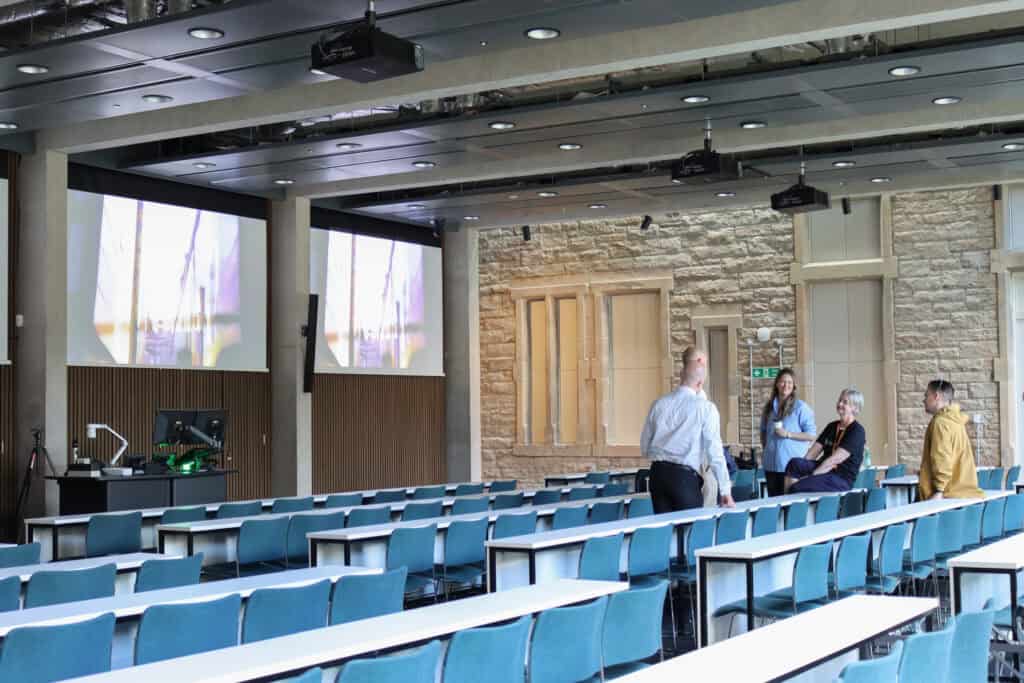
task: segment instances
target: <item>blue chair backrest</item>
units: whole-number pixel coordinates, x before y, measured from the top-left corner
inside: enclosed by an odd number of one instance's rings
[[[450,523],[445,533],[445,548],[444,563],[446,567],[452,567],[476,563],[482,563],[485,559],[485,550],[489,521],[487,517],[483,517],[477,520],[458,520]]]
[[[911,535],[910,560],[912,564],[933,562],[935,558],[937,538],[937,516],[920,517],[915,521]]]
[[[557,530],[585,525],[588,517],[588,510],[586,506],[570,506],[556,509],[552,519],[552,530]]]
[[[166,524],[201,521],[207,519],[207,513],[205,507],[201,507],[174,508],[170,508],[164,511],[161,517],[160,524]]]
[[[200,581],[202,562],[204,555],[201,551],[192,555],[180,558],[158,559],[147,560],[143,562],[135,578],[134,592],[138,593],[156,590],[192,585],[197,585]]]
[[[446,488],[444,485],[437,485],[433,486],[418,487],[414,489],[412,498],[415,500],[423,500],[441,498],[445,496]]]
[[[898,464],[887,467],[883,478],[888,479],[905,476],[906,468],[905,464]]]
[[[983,504],[977,503],[964,507],[963,527],[963,538],[962,547],[979,544],[981,539]]]
[[[276,683],[322,683],[323,672],[319,667],[315,667],[298,676],[278,680]]]
[[[330,508],[334,508],[355,507],[363,504],[363,496],[359,493],[345,493],[343,494],[334,494],[328,495],[325,503],[325,507]]]
[[[735,474],[735,479],[733,485],[733,496],[735,500],[748,500],[754,497],[755,473],[754,469],[740,469]]]
[[[586,500],[598,497],[598,490],[596,486],[575,486],[570,488],[567,500],[572,501]]]
[[[536,529],[537,515],[536,511],[531,511],[520,514],[504,514],[497,516],[492,534],[492,538],[497,539],[529,534],[535,533]]]
[[[243,521],[239,530],[237,548],[237,558],[238,564],[246,564],[260,562],[270,562],[284,560],[286,555],[286,543],[290,518],[285,516],[273,518]]]
[[[442,683],[476,683],[486,677],[487,683],[524,683],[526,651],[532,616],[528,615],[508,624],[463,630],[455,633],[449,644],[444,662]]]
[[[463,483],[457,485],[454,494],[455,496],[476,495],[484,494],[484,487],[483,483]]]
[[[866,585],[866,577],[867,559],[871,539],[870,532],[864,534],[844,537],[841,541],[836,557],[834,579],[836,592],[862,590]]]
[[[624,505],[622,500],[612,502],[595,502],[591,507],[589,513],[588,522],[591,524],[597,524],[606,522],[617,521],[622,518]]]
[[[288,513],[303,512],[312,510],[314,506],[314,500],[312,496],[299,498],[283,498],[275,499],[272,504],[271,513],[275,514]]]
[[[841,508],[840,517],[845,518],[865,513],[864,512],[866,494],[862,491],[851,491],[842,495],[841,500]]]
[[[378,574],[356,574],[343,576],[335,583],[330,608],[330,625],[338,624],[401,612],[404,604],[404,593],[407,575],[405,566]]]
[[[611,483],[605,485],[599,492],[599,497],[612,497],[625,495],[628,491],[628,485],[623,483]]]
[[[560,502],[561,498],[561,490],[557,489],[541,489],[534,492],[532,499],[532,505],[546,505]]]
[[[616,666],[646,659],[658,653],[662,648],[661,633],[664,605],[668,587],[668,581],[660,580],[648,587],[636,587],[609,596],[603,626],[603,658],[605,667]]]
[[[22,586],[20,576],[16,575],[0,579],[0,612],[17,611],[20,607]]]
[[[859,471],[852,488],[859,489],[870,489],[877,486],[876,479],[876,471],[873,469],[863,469]]]
[[[107,672],[111,666],[111,654],[115,619],[113,613],[106,613],[91,619],[62,625],[15,628],[8,632],[0,646],[0,680],[21,683],[43,683]]]
[[[345,527],[345,511],[329,514],[297,514],[290,517],[286,539],[286,556],[289,566],[296,565],[308,565],[309,545],[307,534],[312,532],[328,530],[341,529]]]
[[[435,640],[414,651],[404,651],[397,654],[364,659],[351,660],[344,665],[339,673],[336,683],[434,683],[441,652],[441,642]]]
[[[757,537],[778,532],[778,525],[780,509],[778,505],[772,505],[759,508],[755,511],[752,528],[752,536]]]
[[[1002,534],[1003,524],[1003,514],[1005,506],[1005,498],[1001,498],[985,501],[982,520],[982,540],[986,542],[1000,538]]]
[[[963,528],[966,510],[961,508],[940,512],[938,516],[936,554],[946,555],[959,553],[963,546]]]
[[[381,524],[385,524],[391,521],[391,508],[388,506],[381,507],[361,508],[356,508],[349,511],[346,518],[346,527],[352,527],[367,526]]]
[[[1013,465],[1007,472],[1005,486],[1005,490],[1015,490],[1015,485],[1019,479],[1021,467],[1018,465]]]
[[[628,555],[628,573],[630,577],[638,577],[668,572],[673,531],[669,524],[655,527],[642,527],[635,530],[630,539]]]
[[[373,501],[375,503],[386,503],[401,502],[406,500],[407,496],[405,489],[396,489],[392,490],[380,490],[376,491]]]
[[[325,579],[309,585],[259,589],[252,592],[247,601],[240,640],[244,644],[297,633],[327,626],[328,603],[332,587],[330,580]]]
[[[904,648],[899,669],[899,683],[946,683],[949,664],[949,655],[954,633],[953,629],[955,622],[950,620],[948,626],[940,631],[914,634],[904,639]]]
[[[712,518],[695,520],[691,526],[686,538],[686,557],[688,566],[692,567],[696,567],[696,551],[714,545],[714,537],[716,524],[716,520]]]
[[[216,600],[175,604],[155,605],[147,608],[141,617],[135,642],[135,664],[139,665],[238,645],[238,625],[241,600],[239,594],[232,594]]]
[[[443,503],[439,500],[427,502],[411,502],[406,504],[401,517],[402,521],[411,521],[435,518],[443,516]]]
[[[501,494],[494,497],[493,509],[498,510],[511,509],[521,507],[524,503],[524,496],[523,492],[514,492]]]
[[[477,498],[466,498],[456,499],[451,510],[451,515],[458,515],[485,512],[489,510],[489,499],[486,497],[481,497]]]
[[[630,500],[627,510],[627,517],[631,519],[633,518],[652,515],[654,514],[653,504],[650,498],[644,497],[635,497]]]
[[[600,672],[602,657],[602,628],[608,598],[602,597],[590,603],[546,610],[538,616],[531,640],[529,660],[530,683],[556,683],[586,680]]]
[[[40,563],[40,556],[41,544],[37,542],[32,543],[6,547],[0,547],[0,568],[5,568],[38,564]]]
[[[907,523],[900,523],[887,526],[883,533],[879,553],[878,573],[883,576],[895,576],[901,572],[903,565],[904,549],[906,537]]]
[[[29,580],[25,594],[24,609],[77,601],[108,597],[114,596],[116,576],[116,564],[110,563],[87,569],[73,570],[38,571],[33,573]]]
[[[799,501],[789,505],[786,509],[785,529],[787,530],[805,527],[808,519],[809,505],[808,501]]]
[[[793,596],[794,604],[799,605],[803,603],[828,598],[828,571],[832,550],[832,542],[828,542],[800,548],[793,570]]]
[[[86,538],[86,556],[93,557],[116,554],[136,553],[141,551],[141,539],[142,517],[141,512],[131,512],[114,514],[96,514],[91,516],[87,525]]]
[[[1014,533],[1024,529],[1024,494],[1015,494],[1008,496],[1005,500],[1005,504],[1003,526],[1004,534]]]
[[[888,654],[883,657],[850,663],[842,671],[838,680],[842,683],[879,683],[883,681],[896,681],[903,648],[903,642],[897,639],[892,645]]]
[[[610,472],[591,472],[586,474],[583,480],[585,484],[608,484],[610,481]]]
[[[723,514],[718,518],[717,524],[715,545],[719,545],[745,539],[747,531],[747,526],[749,519],[749,513],[745,511],[739,512],[731,512]]]
[[[956,616],[951,648],[949,655],[950,668],[947,679],[950,683],[970,681],[988,681],[990,642],[995,614],[995,610],[984,610],[977,612],[965,612]]]
[[[1000,467],[997,467],[989,470],[988,481],[988,488],[992,490],[1003,490],[1004,469]]]
[[[588,538],[584,543],[579,562],[578,577],[582,579],[616,581],[620,580],[620,560],[622,549],[623,536],[621,532],[612,536]]]
[[[219,505],[216,514],[216,518],[221,519],[239,517],[255,516],[262,514],[262,505],[260,501],[248,501],[246,502],[223,503]]]
[[[814,518],[816,524],[825,522],[834,521],[838,518],[840,499],[838,495],[825,495],[816,502]]]
[[[886,502],[887,498],[885,489],[881,488],[873,488],[868,493],[867,501],[865,505],[865,512],[868,513],[880,511],[886,509]]]
[[[420,527],[408,527],[396,528],[389,537],[387,546],[386,569],[395,569],[399,567],[406,567],[409,573],[432,571],[434,564],[434,548],[437,529],[436,523]]]
[[[509,492],[514,491],[517,485],[517,480],[513,479],[514,480],[500,480],[492,482],[489,488],[489,493]]]

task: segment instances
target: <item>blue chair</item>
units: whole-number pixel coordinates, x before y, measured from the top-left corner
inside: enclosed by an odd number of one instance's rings
[[[517,480],[513,479],[514,480],[498,480],[492,482],[489,488],[489,493],[494,494],[496,493],[511,492],[515,490],[517,485]]]
[[[40,558],[41,544],[37,542],[32,543],[6,547],[0,547],[0,568],[6,568],[39,564]]]
[[[74,623],[48,626],[14,628],[7,633],[0,648],[0,680],[21,683],[45,683],[107,672],[111,669],[111,654],[115,619],[113,613],[106,613],[97,617]]]
[[[484,485],[481,483],[463,483],[457,485],[454,493],[455,497],[471,495],[479,495],[484,493]]]
[[[280,498],[274,500],[270,512],[273,514],[281,514],[311,511],[314,506],[314,500],[312,496],[307,497],[295,498]]]
[[[570,501],[576,501],[587,500],[598,497],[598,490],[596,486],[574,486],[569,489],[567,500]]]
[[[523,506],[524,502],[524,496],[523,492],[513,492],[494,496],[493,509],[496,510],[514,509]]]
[[[910,548],[905,551],[903,567],[901,577],[910,581],[912,589],[916,581],[925,581],[934,574],[937,539],[938,518],[934,516],[925,516],[917,519],[914,523],[912,531]],[[936,595],[938,594],[936,583]]]
[[[876,472],[874,469],[863,469],[859,471],[852,488],[857,489],[871,489],[877,487]]]
[[[891,594],[900,584],[900,579],[903,569],[904,548],[907,528],[906,522],[887,526],[883,532],[877,560],[872,568],[872,573],[867,577],[866,587],[869,592],[885,594]]]
[[[936,567],[941,570],[946,569],[948,559],[962,553],[963,541],[964,534],[963,527],[966,517],[966,509],[962,508],[943,511],[938,514],[936,552]]]
[[[696,624],[696,615],[695,611],[696,599],[697,566],[696,551],[713,545],[716,523],[714,518],[696,519],[690,526],[685,539],[685,545],[683,557],[670,564],[672,577],[686,587],[689,598],[688,602],[690,611],[691,624]]]
[[[746,539],[747,528],[749,517],[749,513],[745,511],[739,512],[728,512],[718,517],[716,527],[716,537],[715,544],[720,545]]]
[[[390,490],[377,490],[373,498],[373,503],[386,503],[403,502],[407,499],[406,489],[394,489]]]
[[[632,586],[650,586],[656,583],[666,583],[671,580],[670,556],[673,533],[671,524],[654,527],[642,527],[635,530],[630,539],[627,563],[627,575]],[[669,593],[670,618],[674,646],[677,642],[676,626],[673,597]],[[664,601],[664,594],[659,607],[659,615]]]
[[[528,637],[532,620],[532,615],[527,615],[513,622],[502,625],[469,629],[457,632],[450,641],[444,662],[442,683],[476,683],[484,678],[489,683],[525,683],[525,665]]]
[[[114,596],[117,565],[110,563],[87,569],[71,570],[37,571],[31,575],[25,592],[24,609]]]
[[[536,511],[531,511],[521,514],[504,514],[497,516],[492,534],[492,539],[498,539],[535,533],[536,529],[537,515]]]
[[[946,683],[950,657],[950,651],[954,635],[954,621],[950,620],[946,628],[940,631],[913,634],[904,640],[904,648],[900,662],[898,683]]]
[[[111,514],[94,514],[89,519],[86,532],[86,557],[92,557],[119,554],[137,553],[141,551],[141,539],[142,517],[141,512]]]
[[[662,639],[661,635],[665,598],[668,591],[668,581],[661,579],[646,586],[634,588],[609,596],[603,623],[602,644],[606,680],[628,674],[646,666],[643,661],[662,654]]]
[[[838,519],[840,500],[839,495],[825,495],[816,502],[815,509],[814,520],[816,524],[826,522],[834,521]]]
[[[545,505],[557,503],[561,501],[561,490],[557,489],[541,489],[534,492],[532,499],[532,505],[536,506],[541,505]]]
[[[598,524],[606,522],[618,521],[622,518],[624,506],[623,501],[619,500],[614,502],[595,502],[590,509],[588,519],[588,523],[593,524]]]
[[[20,576],[16,575],[0,579],[0,613],[19,610],[21,599],[21,581]]]
[[[881,488],[873,488],[868,493],[864,511],[867,513],[875,512],[885,510],[887,497],[885,489]]]
[[[529,659],[530,683],[558,683],[587,680],[600,673],[602,666],[602,629],[608,598],[602,597],[589,603],[545,610],[537,618],[531,641]]]
[[[605,485],[599,492],[600,497],[613,497],[626,495],[628,491],[628,485],[623,483],[611,483]]]
[[[887,467],[883,479],[890,479],[905,476],[906,472],[906,468],[905,464],[898,464]]]
[[[414,503],[412,502],[406,504],[401,516],[401,521],[412,521],[435,518],[443,516],[443,504],[441,500]]]
[[[988,484],[987,488],[991,490],[1003,490],[1004,469],[1000,467],[996,467],[989,470],[988,479]]]
[[[1020,532],[1024,527],[1024,494],[1014,494],[1009,496],[1005,499],[1005,503],[1003,525],[1003,536],[1012,535]]]
[[[135,642],[135,666],[238,645],[238,624],[241,601],[239,594],[232,594],[222,598],[208,601],[148,606],[141,617]]]
[[[139,593],[170,588],[192,585],[197,585],[200,581],[202,562],[204,555],[201,551],[193,555],[180,558],[154,559],[144,561],[135,577],[134,592]]]
[[[946,680],[952,683],[971,681],[988,681],[990,643],[995,614],[995,610],[987,609],[979,612],[965,612],[956,616],[949,658],[950,668]]]
[[[644,516],[649,516],[654,514],[653,504],[650,498],[644,497],[635,497],[630,500],[627,510],[627,517],[631,519]]]
[[[854,662],[845,666],[838,679],[842,683],[879,683],[883,681],[896,681],[904,642],[897,640],[892,645],[889,652],[886,656],[868,660]]]
[[[445,485],[437,485],[433,486],[418,487],[413,491],[412,500],[424,500],[441,498],[445,497],[446,489]]]
[[[866,591],[867,585],[867,565],[871,539],[870,532],[864,534],[844,537],[841,541],[836,556],[832,583],[836,600],[854,594]]]
[[[601,485],[610,483],[610,472],[589,472],[584,477],[583,482],[586,484],[590,484]]]
[[[405,567],[408,573],[405,588],[406,596],[422,592],[426,594],[427,590],[436,595],[436,578],[434,560],[434,548],[437,531],[437,524],[418,527],[402,527],[394,529],[388,540],[386,556],[386,569],[390,570]]]
[[[290,517],[286,537],[286,548],[285,561],[286,567],[309,567],[309,541],[306,534],[313,532],[345,528],[345,511],[339,511],[335,513],[323,514],[296,514]]]
[[[367,526],[381,524],[388,524],[391,520],[391,508],[386,506],[380,507],[368,507],[354,508],[347,513],[345,527],[354,527]]]
[[[353,574],[342,576],[335,584],[330,605],[329,622],[333,625],[401,612],[404,606],[404,595],[407,576],[406,567],[396,569],[377,574]]]
[[[841,496],[841,503],[840,518],[846,518],[863,514],[865,509],[865,502],[866,494],[862,491],[849,491]]]
[[[247,601],[241,632],[241,643],[245,644],[324,627],[327,623],[328,603],[332,588],[331,580],[326,579],[307,585],[254,590]]]
[[[1005,498],[1000,498],[985,501],[982,516],[982,543],[990,543],[1002,537],[1003,525],[1003,517],[1005,506]]]
[[[243,521],[239,529],[235,564],[236,576],[241,576],[241,568],[247,565],[251,567],[255,565],[265,566],[268,562],[284,564],[287,552],[287,537],[290,518],[285,516],[266,519],[248,519]]]
[[[243,502],[224,503],[220,504],[215,515],[217,519],[256,516],[262,514],[262,505],[260,501],[247,501]]]
[[[980,546],[981,542],[983,507],[982,503],[975,503],[962,508],[964,512],[962,530],[963,528],[962,550],[966,552]]]
[[[579,559],[578,578],[582,579],[612,581],[620,581],[620,559],[622,551],[623,536],[621,532],[613,536],[593,537],[586,540]]]
[[[790,504],[785,510],[785,530],[788,530],[805,527],[809,514],[809,503],[806,501],[800,501]]]
[[[416,650],[407,651],[392,655],[365,659],[358,659],[347,662],[340,671],[336,683],[434,683],[441,652],[441,643],[437,639]]]
[[[552,519],[552,530],[557,530],[581,526],[587,524],[588,510],[586,506],[570,506],[556,509]]]
[[[192,522],[201,521],[207,519],[207,513],[205,507],[199,506],[200,507],[170,508],[164,511],[161,517],[160,524],[166,524]]]
[[[758,537],[778,532],[778,526],[780,509],[778,505],[772,505],[759,508],[755,511],[752,527],[752,537]]]
[[[325,503],[325,507],[330,508],[339,508],[356,507],[363,504],[363,496],[359,493],[346,493],[344,494],[334,494],[328,495]]]
[[[453,516],[458,515],[480,513],[486,513],[489,509],[489,500],[486,496],[476,498],[457,498],[452,506],[451,513]]]
[[[736,472],[732,488],[732,496],[736,502],[754,499],[755,495],[755,471],[752,469],[741,469]]]
[[[1019,465],[1014,465],[1008,469],[1004,488],[1011,491],[1015,491],[1015,485],[1020,476],[1021,466]]]
[[[454,585],[467,585],[471,587],[481,580],[485,572],[485,550],[489,521],[486,516],[477,520],[452,521],[445,532],[445,552],[442,570],[442,584],[446,600],[449,596],[449,586]]]
[[[276,681],[276,683],[321,683],[323,674],[322,670],[318,667],[313,668],[308,670],[301,675]]]

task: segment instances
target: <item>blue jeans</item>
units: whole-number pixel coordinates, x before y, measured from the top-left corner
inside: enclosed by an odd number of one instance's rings
[[[793,458],[788,464],[786,470],[787,476],[800,479],[790,489],[790,493],[833,492],[843,492],[851,489],[851,483],[847,481],[836,473],[832,472],[815,475],[811,474],[818,465],[816,461],[805,458]]]

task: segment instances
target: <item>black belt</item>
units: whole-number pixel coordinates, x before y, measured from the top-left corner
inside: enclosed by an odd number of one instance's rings
[[[655,460],[652,464],[660,465],[664,465],[682,469],[687,470],[691,472],[700,476],[699,472],[693,468],[687,465],[670,461],[664,460]]]

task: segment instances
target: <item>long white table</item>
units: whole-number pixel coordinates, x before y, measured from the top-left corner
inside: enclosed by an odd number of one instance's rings
[[[886,491],[886,502],[887,508],[910,504],[914,501],[919,480],[918,475],[905,475],[905,476],[883,479],[880,484],[882,488]]]
[[[753,597],[792,585],[792,572],[797,553],[804,547],[868,532],[872,534],[872,554],[885,527],[902,522],[912,523],[919,518],[1009,495],[1006,491],[988,491],[985,499],[947,499],[921,502],[845,518],[839,520],[698,550],[698,642],[701,647],[725,639],[731,622],[744,626],[753,624]],[[715,610],[728,603],[746,598],[747,606],[745,615],[727,616],[717,619],[712,617]]]
[[[1021,595],[1020,584],[1020,574],[1024,569],[1024,534],[1017,534],[949,559],[947,564],[950,575],[951,604],[953,613],[981,610],[988,599],[994,599],[993,606],[999,609],[1017,605]],[[1013,619],[1014,627],[1016,632],[1016,619]],[[1020,640],[1019,633],[1015,640]]]
[[[627,584],[618,582],[565,581],[557,583],[474,597],[418,608],[395,614],[358,621],[226,649],[76,679],[77,683],[183,683],[241,683],[296,675],[314,666],[335,667],[345,660],[382,651],[409,646],[436,638],[444,638],[458,631],[494,624],[557,607],[587,601],[627,589]]]
[[[744,501],[736,504],[735,508],[701,508],[532,534],[487,541],[488,588],[493,591],[563,578],[575,578],[578,574],[578,563],[583,544],[591,538],[623,533],[625,537],[620,568],[625,571],[628,557],[629,540],[636,529],[670,524],[674,527],[677,542],[672,544],[671,553],[674,558],[682,551],[685,531],[696,520],[714,518],[724,513],[736,511],[754,511],[759,508],[777,505],[783,510],[795,502],[810,502],[807,524],[813,522],[814,504],[823,497],[839,495],[832,493],[807,493]]]
[[[569,473],[555,475],[545,476],[545,487],[578,484],[583,483],[586,477],[589,473]],[[610,481],[631,484],[635,481],[635,477],[640,468],[623,468],[625,469],[608,470]]]
[[[134,553],[127,554],[45,563],[4,568],[0,568],[0,580],[13,576],[20,576],[24,589],[33,574],[40,571],[70,571],[87,569],[113,563],[117,568],[117,576],[115,584],[115,594],[130,593],[134,590],[134,581],[136,572],[146,560],[159,559],[159,555],[151,553]],[[179,557],[179,555],[170,554],[164,558]]]
[[[665,661],[619,679],[623,683],[643,683],[682,682],[708,680],[716,671],[726,680],[748,683],[765,683],[770,681],[793,680],[832,683],[846,664],[859,660],[860,649],[879,637],[925,618],[939,605],[935,598],[858,596],[850,597],[715,644]]]

